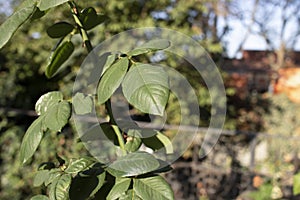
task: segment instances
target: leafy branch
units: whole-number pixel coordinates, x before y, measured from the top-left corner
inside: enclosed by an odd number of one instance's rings
[[[92,106],[96,103],[105,105],[109,118],[109,122],[99,124],[110,142],[114,143],[116,147],[122,149],[122,155],[112,162],[100,163],[92,157],[71,158],[67,161],[58,157],[60,163],[57,167],[54,163],[45,163],[40,166],[34,180],[34,187],[46,186],[48,196],[42,195],[33,196],[31,200],[44,200],[49,199],[53,200],[74,199],[97,199],[105,197],[109,199],[167,199],[174,199],[173,193],[167,182],[158,174],[161,167],[166,165],[170,168],[167,164],[150,154],[140,150],[142,144],[156,151],[161,148],[165,149],[167,153],[172,153],[171,143],[168,138],[158,131],[153,131],[152,136],[145,139],[145,134],[143,130],[137,127],[122,131],[116,122],[113,116],[110,99],[116,90],[121,86],[125,98],[133,106],[143,112],[156,115],[163,115],[169,96],[168,74],[162,68],[134,61],[136,57],[151,52],[168,48],[170,44],[167,40],[152,40],[141,45],[128,52],[122,52],[117,54],[107,53],[99,56],[93,53],[93,47],[90,41],[87,31],[106,21],[106,16],[97,13],[95,9],[91,7],[80,10],[74,1],[62,0],[49,1],[45,0],[25,0],[13,15],[0,26],[0,48],[6,44],[21,25],[30,19],[37,19],[46,15],[48,10],[65,3],[69,5],[74,20],[74,24],[63,22],[56,23],[47,29],[47,33],[51,38],[60,39],[51,53],[45,73],[47,78],[52,78],[60,71],[62,66],[70,57],[76,48],[72,41],[72,35],[80,33],[83,45],[93,57],[103,63],[103,68],[97,76],[100,80],[97,87],[97,102],[82,93],[76,93],[71,101],[64,99],[62,92],[58,91],[49,92],[41,96],[37,102],[35,108],[38,117],[31,125],[26,132],[20,148],[20,157],[23,164],[29,163],[37,150],[45,134],[58,133],[67,125],[71,117],[72,105],[76,114],[83,115],[92,112]],[[85,134],[93,133],[93,130],[88,129]],[[116,137],[117,143],[113,142]],[[158,146],[157,142],[163,145]]]

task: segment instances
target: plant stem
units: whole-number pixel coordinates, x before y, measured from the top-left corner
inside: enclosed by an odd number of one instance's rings
[[[116,133],[119,144],[122,151],[123,155],[126,155],[127,153],[125,148],[125,144],[123,138],[123,137],[118,126],[116,125],[112,125],[112,129],[113,128],[115,133]]]
[[[89,53],[93,50],[93,48],[88,36],[87,32],[84,28],[82,23],[79,18],[78,13],[78,9],[76,5],[72,0],[70,3],[69,1],[69,4],[71,8],[73,17],[76,23],[79,28],[80,33],[82,37],[84,43]]]
[[[93,53],[93,47],[88,36],[87,32],[84,28],[82,23],[80,20],[78,13],[78,9],[75,3],[76,2],[70,1],[69,4],[70,5],[73,17],[77,25],[81,35],[83,42],[89,53]],[[111,104],[110,99],[104,103],[107,110],[110,120],[111,123],[116,135],[117,135],[118,142],[123,153],[123,155],[126,155],[127,154],[123,137],[113,117],[112,111],[111,108]],[[96,55],[94,55],[93,58],[96,58]]]

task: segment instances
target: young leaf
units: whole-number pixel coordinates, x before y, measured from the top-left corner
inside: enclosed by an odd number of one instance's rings
[[[116,180],[115,184],[109,193],[106,199],[109,200],[115,200],[121,197],[123,193],[125,193],[128,189],[130,185],[131,181],[131,179],[129,178],[116,178]]]
[[[294,175],[293,180],[293,194],[296,195],[300,194],[300,173],[298,173]]]
[[[141,137],[142,137],[139,131],[131,129],[130,129],[127,134],[126,142],[125,147],[125,149],[129,152],[134,152],[138,150],[142,143]]]
[[[58,180],[55,189],[55,194],[56,200],[68,200],[69,198],[69,189],[71,184],[72,176],[69,174],[63,174]]]
[[[40,185],[44,184],[45,181],[49,179],[49,170],[41,170],[37,172],[34,178],[33,182],[33,186],[35,187],[42,186]]]
[[[71,160],[70,164],[69,165],[65,171],[67,173],[71,173],[75,174],[85,170],[94,163],[94,160],[93,160],[89,158],[81,158],[79,159]]]
[[[152,176],[154,177],[141,178],[137,178],[133,180],[133,189],[136,193],[139,196],[144,200],[154,200],[152,199],[161,200],[174,200],[174,195],[172,190],[168,183],[161,177],[159,176]]]
[[[135,176],[147,173],[152,171],[158,168],[159,167],[159,163],[154,156],[145,152],[134,152],[121,157],[108,166],[107,171],[111,174],[116,177],[126,177]]]
[[[51,26],[46,30],[48,31],[46,31],[49,36],[49,37],[54,38],[60,38],[65,36],[72,32],[72,31],[74,28],[74,26],[66,22],[60,22],[56,23]]]
[[[37,149],[40,143],[43,136],[43,132],[42,129],[44,117],[42,116],[41,116],[35,120],[30,126],[27,130],[23,138],[22,143],[20,149],[20,157],[21,161],[23,164],[29,160],[33,155],[34,153]]]
[[[56,103],[55,103],[48,111],[45,115],[44,125],[51,130],[56,131],[61,131],[62,128],[67,124],[69,119],[71,115],[71,110],[70,105],[68,102],[64,101]]]
[[[29,5],[22,7],[18,10],[5,21],[0,27],[0,49],[6,44],[20,26],[31,16],[33,12],[35,7],[34,4],[27,3]]]
[[[30,200],[49,200],[49,198],[47,196],[43,195],[35,195],[37,196],[33,196]]]
[[[138,196],[137,196],[135,192],[131,189],[129,190],[124,194],[121,196],[120,196],[119,200],[143,200]]]
[[[52,8],[62,4],[68,1],[69,0],[50,0],[52,1],[46,0],[40,0],[39,5],[38,3],[38,7],[39,7],[41,11],[44,11],[50,8]]]
[[[109,68],[107,70],[103,75],[99,83],[97,91],[98,99],[98,103],[102,104],[108,100],[115,91],[120,85],[127,71],[128,67],[129,61],[127,57],[123,58],[121,58],[114,64]]]
[[[169,92],[168,75],[162,67],[153,66],[148,64],[137,63],[133,65],[133,66],[126,75],[122,84],[123,92],[125,97],[131,105],[132,105],[136,108],[146,113],[158,115],[163,115],[169,96]]]
[[[35,110],[38,115],[41,115],[47,112],[52,105],[53,107],[53,104],[58,103],[58,102],[63,100],[63,94],[61,92],[57,91],[52,91],[54,92],[49,92],[41,96],[38,100],[35,105]]]
[[[66,60],[70,57],[74,50],[74,46],[72,42],[71,41],[67,41],[62,44],[56,49],[54,53],[52,53],[49,59],[49,62],[46,69],[45,75],[49,78],[53,77],[58,70]]]
[[[86,96],[82,93],[76,93],[74,97],[73,98],[72,102],[74,110],[76,114],[83,115],[89,113],[91,113],[93,108],[93,100],[90,96]]]
[[[91,7],[85,9],[83,9],[80,15],[80,19],[82,23],[85,30],[89,30],[104,22],[106,19],[107,18],[103,15],[98,15],[95,9]]]
[[[169,47],[170,46],[170,42],[168,40],[162,39],[156,39],[145,43],[135,49],[128,52],[127,55],[130,56],[136,56],[138,55],[147,53],[153,51],[165,49]]]
[[[39,11],[41,10],[37,7],[35,7],[35,8],[32,15],[31,14],[30,21],[35,21],[33,20],[39,19],[45,15],[47,13],[44,11]]]
[[[157,132],[157,134],[153,136],[149,137],[143,137],[142,140],[145,145],[150,148],[154,150],[159,150],[165,148],[167,154],[170,154],[174,152],[172,143],[168,137],[163,134],[159,132]]]

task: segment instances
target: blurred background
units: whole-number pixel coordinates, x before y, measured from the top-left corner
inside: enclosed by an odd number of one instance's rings
[[[96,44],[124,30],[141,27],[163,27],[173,29],[188,35],[200,43],[210,55],[222,73],[227,95],[227,116],[221,138],[211,153],[206,157],[199,159],[201,141],[210,122],[211,110],[210,96],[202,78],[183,64],[179,66],[176,60],[162,58],[161,62],[173,67],[187,77],[195,88],[201,113],[201,118],[199,136],[187,151],[174,165],[174,171],[164,175],[175,191],[176,199],[298,199],[293,194],[293,175],[298,173],[300,166],[300,49],[300,1],[296,0],[162,0],[100,0],[78,1],[78,5],[85,7],[93,6],[98,11],[108,16],[108,21],[89,32],[92,42]],[[35,194],[40,193],[43,188],[32,188],[33,175],[40,163],[55,160],[55,152],[64,157],[71,158],[86,153],[82,144],[78,143],[76,134],[70,125],[57,135],[47,135],[48,139],[43,141],[38,151],[29,165],[21,166],[18,157],[20,144],[25,131],[35,118],[34,105],[38,98],[48,91],[61,90],[66,97],[71,97],[73,84],[78,70],[87,53],[83,48],[78,48],[65,66],[63,71],[52,79],[46,79],[44,72],[49,53],[57,41],[49,38],[45,30],[54,23],[60,20],[72,22],[72,16],[67,6],[63,5],[51,11],[44,17],[33,23],[27,23],[19,29],[13,38],[0,52],[0,199],[28,199]],[[4,22],[19,4],[21,0],[0,0],[0,24]],[[180,123],[180,113],[175,98],[171,96],[167,109],[168,117],[167,124],[176,124]],[[141,121],[144,117],[137,112],[138,117]],[[165,133],[172,135],[172,128]],[[80,39],[74,41],[80,47]],[[193,113],[189,114],[193,120]]]

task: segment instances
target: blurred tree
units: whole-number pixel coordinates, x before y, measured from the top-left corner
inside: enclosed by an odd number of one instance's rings
[[[252,34],[260,36],[264,40],[266,44],[266,50],[274,51],[276,55],[276,59],[272,58],[272,65],[273,69],[279,69],[280,67],[284,67],[287,52],[290,51],[295,50],[300,34],[300,16],[299,12],[300,6],[300,2],[296,0],[254,0],[247,2],[249,6],[244,6],[240,5],[243,9],[244,13],[236,16],[247,30],[247,31],[237,50],[237,52],[241,50],[248,37]]]

